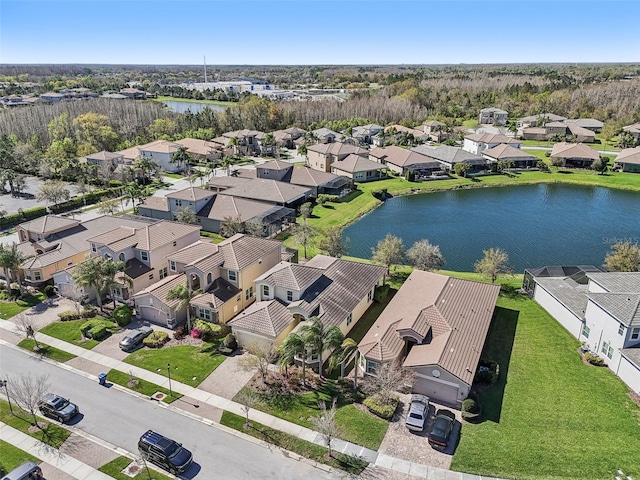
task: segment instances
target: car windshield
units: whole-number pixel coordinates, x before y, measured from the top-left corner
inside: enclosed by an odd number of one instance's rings
[[[417,413],[410,413],[409,417],[416,419],[421,419],[423,418],[421,414]]]
[[[432,430],[432,436],[441,437],[445,436],[446,429],[449,422],[445,419],[437,419],[434,423]]]
[[[171,442],[169,446],[166,448],[165,452],[168,458],[171,459],[178,455],[182,449],[181,445],[175,442]]]
[[[60,397],[57,397],[52,401],[52,405],[56,410],[60,410],[64,408],[69,404],[68,400],[65,399]]]

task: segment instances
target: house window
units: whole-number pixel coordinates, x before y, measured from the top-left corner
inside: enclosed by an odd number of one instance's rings
[[[211,284],[212,280],[212,274],[210,271],[207,275],[207,284]]]
[[[176,262],[171,260],[169,263],[170,267],[171,272],[172,271],[176,271]]]
[[[582,335],[586,338],[589,338],[590,330],[590,329],[587,325],[583,325]]]
[[[263,285],[262,288],[262,296],[265,297],[269,297],[270,293],[270,290],[268,285]]]
[[[245,299],[248,300],[252,298],[253,296],[253,286],[250,287],[250,288],[246,290],[246,292]]]
[[[293,292],[289,290],[287,292],[287,301],[291,302],[292,300],[293,302]]]
[[[232,270],[229,270],[228,273],[228,277],[229,281],[236,282],[237,282],[237,272]]]
[[[625,328],[623,324],[620,324],[619,326],[618,333],[620,336],[624,335]]]
[[[154,276],[153,274],[149,274],[148,279],[151,280],[155,277]]]
[[[164,268],[159,270],[159,278],[162,279],[168,276],[168,272],[166,267]]]
[[[377,375],[378,367],[378,362],[373,361],[367,359],[366,364],[366,373],[375,375],[376,373]]]
[[[373,289],[368,292],[368,296],[367,301],[370,302],[371,302],[371,301],[373,297],[374,289]]]
[[[181,207],[182,205],[182,201],[180,199],[176,199],[176,205],[177,207]]]
[[[119,257],[119,261],[125,261],[125,255],[124,253],[120,253],[118,259]]]
[[[142,261],[148,262],[149,256],[148,257],[148,252],[144,251],[141,251],[140,253],[140,257]]]
[[[97,252],[97,249],[95,244],[93,243],[91,243],[91,248],[92,252],[95,252],[93,253]]]
[[[200,310],[199,308],[199,317],[207,321],[211,321],[211,312],[209,309],[205,309],[201,308]]]
[[[630,339],[633,340],[638,340],[640,337],[640,327],[636,327],[632,329],[632,331]]]
[[[39,271],[35,271],[34,274],[34,280],[36,281],[40,281],[41,279],[41,273]]]
[[[31,271],[27,270],[25,272],[25,279],[30,280],[31,280]]]
[[[106,253],[104,255],[104,259],[107,260],[111,260],[112,258],[110,254]]]
[[[604,341],[602,349],[602,353],[606,355],[609,359],[611,359],[613,354],[613,349],[609,343]]]
[[[346,325],[349,326],[352,322],[352,314],[351,312],[347,318]]]
[[[173,241],[173,247],[176,247],[177,245],[177,241]]]

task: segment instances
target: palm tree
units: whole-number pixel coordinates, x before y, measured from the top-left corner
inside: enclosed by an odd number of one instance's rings
[[[124,187],[123,192],[123,196],[127,201],[128,204],[130,200],[134,211],[134,215],[136,213],[136,209],[135,200],[140,197],[141,191],[142,190],[137,182],[130,182]]]
[[[101,277],[100,286],[98,294],[100,295],[103,293],[107,292],[111,293],[113,288],[122,284],[116,279],[116,275],[126,267],[126,263],[123,261],[114,261],[110,259],[101,262]],[[120,278],[131,288],[133,288],[133,281],[128,276],[123,274]],[[116,301],[113,297],[114,310],[116,306]]]
[[[84,287],[98,291],[96,300],[99,308],[102,312],[102,299],[99,291],[102,280],[101,269],[101,258],[92,256],[77,265],[72,275],[74,282],[80,287]]]
[[[354,356],[354,391],[357,391],[358,371],[358,366],[359,356],[358,343],[353,339],[349,337],[344,339],[340,348],[336,350],[336,354],[332,355],[329,362],[329,366],[330,370],[335,369],[339,364],[341,369],[340,377],[344,377],[344,370],[346,365],[352,356]]]
[[[319,354],[319,375],[323,377],[323,354],[325,350],[331,350],[333,355],[334,350],[338,349],[342,344],[344,340],[344,336],[340,329],[336,326],[325,327],[321,320],[316,317],[311,317],[299,330],[301,336],[305,344]]]
[[[189,309],[190,302],[194,297],[202,293],[202,289],[192,291],[189,287],[188,280],[185,284],[177,285],[170,290],[166,295],[166,299],[170,301],[176,300],[180,301],[176,307],[176,311],[186,307],[187,309],[187,329],[191,331],[191,326],[190,307]]]
[[[306,385],[306,345],[301,336],[294,332],[291,332],[279,346],[278,349],[280,356],[279,362],[281,367],[287,369],[289,364],[293,363],[296,355],[300,354],[302,358],[302,377],[303,385]]]
[[[230,175],[231,166],[234,164],[234,160],[232,157],[226,156],[221,159],[220,164],[223,168],[227,168],[226,169],[227,176],[231,176]]]
[[[148,157],[142,157],[133,165],[142,172],[143,183],[147,184],[151,177],[156,175],[160,168],[157,162],[152,159]]]
[[[20,265],[27,259],[26,255],[17,248],[17,245],[14,241],[9,247],[3,246],[0,249],[0,265],[4,270],[8,288],[10,284],[10,277],[15,278],[18,284],[21,297],[25,296],[19,272]],[[7,274],[8,271],[10,275]]]
[[[231,138],[230,139],[227,146],[232,147],[234,155],[236,155],[240,152],[238,152],[238,148],[240,143],[239,138],[236,136],[235,136]]]
[[[177,163],[180,169],[181,164],[184,168],[189,164],[191,160],[191,156],[188,152],[186,146],[180,145],[175,153],[174,152],[171,158],[170,163]]]

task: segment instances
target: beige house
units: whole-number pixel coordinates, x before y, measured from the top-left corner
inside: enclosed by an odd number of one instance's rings
[[[487,159],[496,164],[499,162],[510,162],[514,168],[530,168],[535,167],[539,159],[533,155],[507,144],[501,144],[499,145],[482,151],[482,156]]]
[[[325,326],[338,326],[345,335],[351,331],[373,302],[375,288],[383,283],[387,272],[387,268],[321,255],[317,255],[303,265],[281,262],[255,280],[257,302],[250,308],[229,322],[239,343],[245,345],[257,342],[273,346],[279,345],[289,333],[297,328],[311,317],[318,317]],[[316,367],[321,358],[316,353],[306,359],[308,363]]]
[[[636,123],[631,125],[625,126],[621,129],[625,132],[627,132],[633,136],[633,137],[636,141],[636,143],[640,142],[640,123]]]
[[[355,183],[359,183],[377,180],[387,178],[387,166],[371,160],[362,156],[354,154],[351,154],[342,160],[332,163],[331,167],[332,173],[346,177],[350,179]]]
[[[403,148],[396,146],[390,146],[386,147],[376,147],[369,151],[369,159],[380,163],[384,165],[391,171],[404,176],[408,170],[427,176],[442,169],[442,165],[436,160],[416,151]]]
[[[550,156],[552,158],[557,158],[562,160],[562,166],[572,168],[589,168],[594,161],[599,159],[599,153],[595,150],[582,143],[575,143],[561,142],[555,144],[552,149]]]
[[[367,375],[376,375],[380,370],[400,361],[404,367],[413,370],[416,376],[413,391],[426,395],[437,402],[459,407],[470,391],[491,323],[500,286],[453,278],[438,274],[414,270],[358,345],[361,369]]]
[[[446,131],[447,127],[444,123],[434,120],[430,120],[419,126],[415,127],[417,131],[418,130],[424,132],[428,136],[430,140],[437,142],[441,142],[449,138],[450,134]]]
[[[640,173],[640,145],[639,147],[629,148],[622,150],[615,159],[614,163],[616,167],[620,169],[620,171],[625,172]]]
[[[175,143],[186,148],[187,152],[197,161],[204,162],[210,162],[221,158],[221,152],[217,146],[217,145],[209,141],[191,138],[186,138],[175,141]]]
[[[478,123],[482,125],[491,124],[497,126],[502,126],[506,125],[508,118],[508,112],[504,110],[494,107],[486,108],[481,110],[478,119]]]
[[[325,172],[331,172],[331,166],[334,162],[344,160],[348,155],[353,154],[367,158],[368,154],[368,150],[353,145],[337,142],[331,143],[321,143],[307,147],[307,165],[313,169]]]

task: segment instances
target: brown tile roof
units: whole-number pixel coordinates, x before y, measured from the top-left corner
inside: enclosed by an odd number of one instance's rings
[[[147,151],[161,153],[174,153],[178,150],[179,146],[178,144],[164,140],[157,140],[146,144],[138,146],[139,151]]]
[[[200,226],[191,225],[163,220],[150,225],[146,225],[138,228],[123,226],[90,238],[87,241],[106,246],[115,251],[134,246],[139,249],[150,251],[173,241],[191,233],[200,230]]]
[[[361,156],[353,154],[351,154],[342,160],[332,163],[331,167],[343,172],[354,173],[375,170],[382,170],[387,168],[386,166],[378,162],[373,161]]]
[[[228,269],[237,270],[241,270],[257,261],[265,255],[275,249],[280,250],[282,242],[274,240],[256,237],[241,234],[237,234],[229,238],[218,244],[218,246],[224,255],[224,267]]]
[[[495,160],[512,159],[528,159],[535,160],[537,157],[521,150],[522,149],[515,148],[507,144],[501,144],[494,147],[481,151],[482,155],[490,157]]]
[[[386,147],[377,147],[372,149],[369,153],[370,157],[372,157],[383,160],[388,163],[401,167],[404,167],[417,164],[424,164],[433,163],[434,168],[440,165],[431,158],[418,152],[395,146],[390,146]]]
[[[61,228],[66,229],[79,225],[81,221],[54,215],[45,215],[47,216],[40,217],[30,221],[19,224],[19,227],[31,232],[38,233],[46,235],[48,233]]]
[[[635,123],[637,124],[634,124],[626,126],[623,127],[623,131],[633,133],[640,133],[640,123]]]
[[[294,319],[287,307],[277,300],[271,300],[254,303],[238,315],[228,322],[230,326],[244,330],[255,332],[269,337],[275,339]]]
[[[333,142],[335,143],[318,144],[307,147],[307,150],[315,152],[322,154],[326,154],[339,155],[339,156],[353,154],[366,155],[369,151],[353,145],[339,142]]]
[[[206,156],[212,153],[216,149],[216,145],[212,142],[204,140],[192,138],[185,138],[174,142],[177,144],[186,147],[188,153],[193,154],[199,155]]]
[[[182,284],[186,284],[186,275],[182,272],[181,274],[168,276],[148,287],[133,295],[134,298],[146,294],[150,294],[157,298],[170,308],[174,308],[179,305],[180,301],[178,300],[173,300],[169,301],[165,298],[170,290],[175,287]]]
[[[640,164],[640,146],[632,148],[628,148],[621,151],[615,159],[616,163]]]
[[[212,188],[221,188],[225,189],[237,186],[251,179],[251,177],[239,176],[231,176],[215,177],[215,176],[210,178],[208,182],[208,186]],[[253,170],[254,174],[255,179],[255,170]]]
[[[233,131],[227,132],[222,134],[222,136],[230,139],[234,137],[241,139],[245,137],[254,137],[258,139],[263,139],[266,133],[259,131],[247,129],[242,129],[240,130]]]
[[[193,298],[190,303],[205,308],[219,308],[229,300],[233,298],[238,294],[241,293],[241,289],[229,283],[221,278],[216,278],[208,290],[208,291]]]
[[[264,215],[273,210],[274,204],[238,197],[234,197],[223,194],[218,194],[208,202],[197,214],[200,217],[205,217],[214,220],[222,221],[229,217],[233,218],[238,217],[244,222]]]
[[[114,153],[106,151],[103,150],[103,151],[91,154],[86,156],[85,158],[90,159],[92,159],[100,161],[104,161],[117,159],[123,157],[123,155],[122,154]]]
[[[273,160],[260,165],[256,168],[264,169],[275,170],[277,171],[286,170],[293,168],[293,164],[277,160]]]
[[[401,356],[405,344],[397,331],[410,329],[421,334],[425,331],[425,325],[430,326],[432,339],[429,343],[414,345],[404,364],[408,367],[437,364],[466,383],[471,384],[484,344],[489,329],[500,287],[496,285],[452,278],[433,273],[414,270],[359,344],[359,350],[367,358],[382,362],[393,361]]]
[[[151,196],[144,199],[144,201],[139,204],[138,207],[145,207],[154,210],[169,212],[169,207],[168,202],[166,197]]]
[[[128,160],[133,161],[137,160],[140,156],[140,152],[137,146],[135,146],[127,149],[116,152],[117,153],[123,156],[123,158]]]
[[[303,265],[283,261],[276,265],[259,277],[255,279],[254,283],[263,282],[273,286],[299,291],[304,291],[323,274],[324,269],[311,267]]]
[[[480,142],[492,144],[499,144],[503,143],[508,144],[521,144],[522,142],[518,140],[501,134],[483,133],[478,133],[474,134],[468,135],[464,138],[477,142]]]
[[[550,156],[560,158],[576,158],[596,160],[599,158],[599,153],[595,150],[582,143],[573,143],[562,142],[554,144]]]
[[[199,260],[205,258],[218,252],[218,247],[213,243],[200,240],[171,253],[164,258],[175,261],[179,263],[190,264]]]
[[[215,193],[209,190],[191,186],[181,190],[170,193],[166,195],[166,198],[171,198],[184,200],[189,201],[196,201],[211,197],[215,195]]]
[[[224,191],[225,195],[240,197],[256,200],[270,202],[277,204],[291,203],[299,199],[304,196],[308,196],[312,193],[308,188],[283,182],[267,179],[257,178],[231,188]]]
[[[289,183],[297,185],[313,187],[321,186],[334,181],[339,178],[337,175],[312,169],[304,166],[299,166],[292,169],[290,178],[288,179]]]

